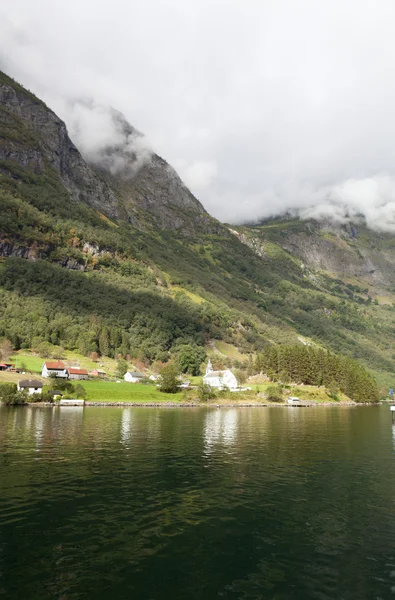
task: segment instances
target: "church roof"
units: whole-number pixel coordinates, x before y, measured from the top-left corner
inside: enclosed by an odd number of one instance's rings
[[[232,376],[233,374],[231,371],[227,370],[223,370],[221,371],[212,371],[206,374],[205,376],[206,378],[217,377],[222,377],[226,374],[224,373],[230,373]]]

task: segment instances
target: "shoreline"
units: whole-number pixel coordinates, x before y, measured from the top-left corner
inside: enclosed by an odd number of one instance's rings
[[[86,401],[82,407],[109,407],[164,408],[258,408],[293,408],[332,407],[345,407],[349,408],[353,407],[380,406],[382,402],[367,402],[361,403],[349,401],[329,402],[320,402],[308,401],[298,404],[290,405],[286,403],[248,403],[244,402],[238,403],[231,402],[215,403],[203,403],[193,402],[189,403],[181,402],[120,402]],[[38,402],[36,403],[28,403],[22,406],[45,408],[69,408],[73,405],[61,407],[58,403]]]

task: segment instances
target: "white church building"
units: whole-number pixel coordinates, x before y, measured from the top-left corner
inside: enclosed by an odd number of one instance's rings
[[[238,388],[238,383],[237,379],[233,373],[229,370],[213,371],[211,360],[209,360],[207,366],[205,375],[203,377],[203,383],[211,387],[219,389],[225,388],[233,389]]]

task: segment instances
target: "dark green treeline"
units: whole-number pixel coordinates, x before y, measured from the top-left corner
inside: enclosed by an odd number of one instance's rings
[[[309,346],[272,346],[257,355],[255,366],[257,371],[267,373],[269,377],[276,381],[287,380],[308,385],[324,386],[330,388],[336,387],[353,400],[359,402],[379,401],[378,387],[375,380],[361,364],[345,356],[333,354],[322,349]]]

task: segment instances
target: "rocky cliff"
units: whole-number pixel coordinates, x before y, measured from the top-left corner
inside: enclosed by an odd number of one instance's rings
[[[368,230],[362,220],[358,223],[341,224],[333,221],[325,220],[319,222],[314,220],[304,221],[292,219],[271,219],[257,226],[234,228],[233,231],[243,243],[247,245],[257,254],[262,257],[274,250],[273,243],[294,258],[298,259],[302,265],[312,271],[326,273],[332,277],[343,279],[352,279],[376,288],[376,292],[392,289],[395,285],[395,238],[392,234]]]
[[[72,200],[84,203],[116,219],[119,215],[119,207],[116,195],[110,188],[86,163],[69,137],[64,122],[40,100],[4,74],[0,72],[0,126],[1,134],[0,151],[0,172],[22,180],[31,177],[43,175],[48,171],[55,173]]]
[[[201,204],[186,187],[172,167],[156,154],[138,144],[143,136],[129,124],[121,114],[114,110],[113,119],[120,135],[120,142],[102,149],[93,157],[87,157],[88,163],[70,139],[65,123],[40,100],[6,75],[0,72],[0,172],[15,179],[25,180],[30,177],[45,176],[58,178],[64,189],[71,200],[86,204],[113,219],[123,219],[137,227],[144,228],[154,226],[166,229],[182,229],[191,230],[201,227],[216,229],[219,224],[209,216]]]

